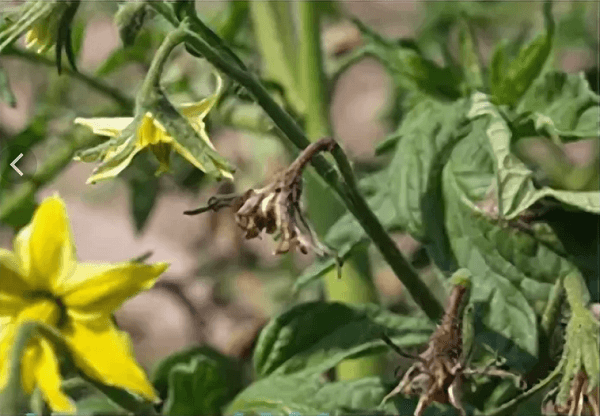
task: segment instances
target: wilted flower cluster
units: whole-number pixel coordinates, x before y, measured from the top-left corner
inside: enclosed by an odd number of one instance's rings
[[[307,254],[311,249],[320,255],[332,254],[331,250],[318,241],[315,234],[301,212],[300,203],[302,192],[302,172],[306,165],[316,153],[326,150],[331,150],[337,143],[332,139],[327,138],[314,143],[307,147],[297,159],[285,170],[276,175],[274,179],[265,187],[258,189],[250,189],[240,196],[211,197],[207,206],[196,210],[186,212],[187,215],[194,215],[210,210],[217,210],[223,207],[231,206],[235,212],[235,218],[238,225],[245,233],[246,239],[258,238],[263,230],[268,234],[280,233],[280,240],[274,254],[286,253],[297,247],[302,253]]]

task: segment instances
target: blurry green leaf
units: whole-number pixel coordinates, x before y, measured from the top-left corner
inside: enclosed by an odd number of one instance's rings
[[[149,178],[146,180],[134,180],[130,181],[129,186],[132,214],[137,233],[138,232],[142,231],[151,213],[157,199],[159,184],[158,178]]]
[[[360,190],[366,198],[367,202],[385,229],[391,231],[399,228],[396,218],[395,210],[387,188],[387,173],[383,171],[368,176],[360,180],[358,185]],[[354,250],[362,243],[368,243],[369,240],[363,228],[352,214],[346,213],[337,220],[329,229],[324,239],[324,243],[336,250],[340,260],[346,260]],[[297,292],[336,267],[336,258],[328,258],[318,260],[308,267],[294,283],[293,291]]]
[[[296,111],[300,113],[304,112],[306,104],[302,100],[302,96],[299,91],[300,85],[298,70],[298,43],[295,33],[294,19],[292,13],[292,4],[285,1],[250,1],[250,14],[252,18],[253,29],[266,71],[265,75],[284,86],[286,96]]]
[[[58,24],[58,35],[56,39],[55,52],[56,66],[59,75],[62,70],[62,52],[64,49],[68,61],[74,71],[77,71],[76,61],[73,46],[72,27],[75,16],[80,4],[80,0],[72,0],[65,4],[67,4]]]
[[[471,29],[467,20],[463,19],[461,25],[459,34],[460,52],[460,57],[465,83],[469,91],[481,90],[483,86],[483,79],[482,68],[481,68],[476,44],[472,35]]]
[[[576,140],[582,138],[597,137],[600,127],[600,120],[598,116],[600,100],[599,96],[593,92],[583,73],[577,74],[568,74],[561,72],[551,72],[536,81],[525,95],[517,108],[518,113],[530,112],[536,115],[545,116],[551,123],[562,140]]]
[[[17,104],[16,98],[10,86],[8,75],[4,69],[0,65],[0,101],[2,101],[9,105],[10,107],[15,108]]]
[[[432,61],[427,59],[420,53],[412,48],[405,47],[384,38],[355,18],[353,21],[361,32],[366,42],[369,54],[380,61],[394,78],[397,85],[412,90],[419,91],[443,99],[457,99],[460,95],[459,87],[460,81],[450,68],[441,68]]]
[[[129,413],[114,403],[91,384],[80,378],[71,378],[63,381],[61,388],[66,394],[74,400],[78,414],[93,415],[116,414],[127,414]]]
[[[132,2],[124,2],[120,4],[117,12],[114,17],[114,21],[119,31],[120,36],[124,46],[130,46],[134,44],[137,35],[143,26],[145,20],[148,16],[148,8],[144,1],[134,1]]]
[[[37,206],[34,192],[28,192],[18,205],[12,209],[7,211],[7,215],[0,217],[0,224],[11,226],[14,230],[19,230],[30,222],[33,216],[33,214]],[[2,193],[0,189],[0,199],[2,199]]]
[[[286,374],[303,371],[320,374],[345,359],[362,354],[373,353],[386,348],[380,337],[381,333],[385,331],[396,344],[402,346],[418,345],[427,341],[432,329],[431,323],[425,318],[406,317],[394,314],[376,305],[369,304],[354,306],[338,303],[311,302],[297,306],[275,318],[264,328],[259,337],[254,353],[254,366],[257,376],[263,377],[273,374]]]
[[[110,54],[108,58],[104,61],[96,71],[95,75],[99,77],[104,77],[130,63],[149,64],[153,52],[160,43],[164,35],[155,31],[144,31],[138,34],[135,45],[117,49]]]
[[[264,414],[288,416],[293,412],[310,415],[327,414],[377,414],[375,410],[387,392],[387,388],[378,377],[369,377],[348,381],[326,382],[322,380],[320,375],[300,372],[289,375],[274,375],[258,381],[254,383],[236,397],[234,401],[227,407],[227,414],[232,414],[238,412],[245,414]],[[385,408],[388,414],[393,413],[393,408]]]
[[[9,147],[0,154],[0,177],[3,177],[10,168],[11,170],[10,163],[25,149],[30,149],[46,138],[47,130],[47,124],[49,121],[49,115],[43,112],[36,115],[25,129],[9,139],[5,143],[10,146],[16,146],[14,147]],[[0,189],[2,186],[2,182],[0,182]]]
[[[507,64],[505,45],[500,45],[495,51],[491,61],[491,76],[490,83],[494,103],[512,106],[516,105],[523,95],[542,71],[551,51],[554,32],[554,23],[551,11],[551,2],[546,0],[543,5],[543,12],[545,21],[546,33],[541,34],[525,47],[521,49],[517,57],[511,62]]]
[[[241,373],[237,363],[232,359],[207,346],[202,346],[181,351],[173,354],[162,361],[153,369],[151,379],[161,398],[165,399],[163,413],[169,415],[188,415],[199,414],[214,415],[221,414],[222,407],[233,398],[242,386]]]

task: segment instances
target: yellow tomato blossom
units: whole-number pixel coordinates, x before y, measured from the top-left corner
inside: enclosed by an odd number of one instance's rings
[[[149,265],[133,262],[113,264],[89,264],[77,262],[73,240],[64,203],[57,195],[44,200],[35,213],[31,223],[20,231],[14,240],[14,253],[0,248],[0,390],[4,389],[9,376],[9,365],[13,352],[11,347],[21,324],[31,321],[40,322],[53,327],[62,335],[78,368],[88,376],[104,384],[128,390],[152,401],[159,399],[141,367],[135,361],[128,336],[114,325],[111,315],[124,301],[142,290],[149,289],[169,265],[162,263]],[[61,381],[57,357],[49,340],[39,335],[28,344],[21,358],[23,390],[30,395],[37,386],[54,412],[75,412],[74,405],[61,389]]]
[[[75,123],[89,127],[96,134],[113,138],[119,138],[125,129],[130,128],[132,123],[137,123],[131,134],[124,143],[104,151],[101,157],[102,163],[94,172],[86,183],[94,183],[101,180],[115,177],[127,167],[137,153],[147,148],[154,154],[160,164],[156,176],[169,171],[169,162],[171,150],[174,150],[197,168],[206,172],[206,167],[201,160],[186,147],[169,135],[163,125],[153,117],[152,112],[147,112],[139,122],[133,117],[99,118],[76,118]],[[205,143],[213,150],[215,149],[206,132],[204,119],[217,101],[222,83],[220,77],[217,77],[218,83],[216,93],[199,102],[181,105],[177,110],[183,115]],[[217,160],[211,159],[216,166],[221,176],[232,179],[231,169]],[[113,158],[119,160],[114,163],[109,163]],[[84,160],[76,156],[75,160]]]
[[[26,37],[25,42],[27,48],[34,49],[39,53],[43,53],[52,47],[56,42],[58,34],[60,20],[69,5],[68,2],[56,0],[37,0],[24,2],[14,13],[9,13],[6,19],[9,22],[0,33],[0,52],[23,34],[25,33]]]
[[[26,48],[36,50],[39,54],[46,52],[55,44],[58,30],[58,22],[60,16],[55,13],[52,13],[36,22],[27,32],[25,38]]]

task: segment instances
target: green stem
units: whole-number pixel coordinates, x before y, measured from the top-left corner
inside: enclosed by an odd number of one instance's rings
[[[151,63],[150,67],[139,92],[136,98],[136,102],[137,106],[147,105],[149,101],[154,101],[155,97],[155,93],[160,86],[160,81],[166,61],[175,47],[184,41],[186,34],[187,25],[182,23],[174,30],[169,33],[163,41],[156,53]]]
[[[530,389],[510,401],[499,407],[490,411],[484,412],[476,412],[475,415],[480,416],[506,416],[513,415],[520,404],[532,397],[535,394],[541,391],[552,382],[560,377],[564,362],[564,360],[562,360],[553,371],[545,378]]]
[[[296,2],[299,20],[299,53],[300,91],[305,107],[305,128],[308,138],[312,141],[331,134],[330,114],[327,83],[323,67],[321,40],[319,5],[315,1]],[[324,278],[326,296],[331,301],[350,303],[378,303],[378,295],[373,280],[367,247],[358,250],[347,260],[341,280],[335,270],[328,272]],[[343,213],[343,206],[331,207],[331,203],[327,201],[328,195],[326,185],[313,176],[308,176],[306,190],[310,218],[317,226],[317,231],[322,235]],[[379,374],[383,368],[382,356],[371,356],[357,359],[345,360],[336,366],[336,375],[338,380],[350,380]],[[331,208],[323,210],[325,203]]]
[[[351,185],[355,183],[350,164],[341,149],[334,153],[336,160],[339,164],[346,183],[341,180],[334,167],[321,156],[317,155],[311,162],[314,168],[343,201],[349,210],[357,219],[383,255],[385,259],[412,296],[415,301],[431,320],[438,321],[443,314],[443,307],[430,290],[420,279],[418,275],[396,246],[355,186]],[[258,80],[250,73],[232,64],[217,53],[199,36],[195,32],[188,31],[186,41],[218,69],[246,88],[256,99],[258,103],[297,148],[302,150],[311,143],[296,122],[276,103]]]
[[[72,70],[71,68],[65,67],[63,69],[63,73],[82,82],[91,88],[100,93],[109,97],[119,104],[122,108],[128,112],[132,112],[134,105],[134,101],[130,98],[124,95],[117,89],[107,85],[104,83],[86,74]],[[56,67],[55,61],[49,59],[39,54],[13,47],[9,47],[4,54],[6,56],[11,56],[26,60],[30,62],[36,63],[52,67]]]

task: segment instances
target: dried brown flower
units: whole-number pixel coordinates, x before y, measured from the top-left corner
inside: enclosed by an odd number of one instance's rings
[[[300,206],[302,191],[302,172],[314,155],[322,151],[330,151],[338,144],[332,139],[326,138],[309,145],[287,169],[277,174],[269,184],[259,189],[249,189],[241,195],[214,196],[208,200],[208,206],[184,213],[188,215],[194,215],[210,210],[217,210],[224,207],[232,207],[235,213],[235,218],[238,225],[245,233],[246,240],[259,237],[263,231],[268,234],[280,233],[280,240],[274,254],[286,253],[296,248],[306,255],[310,249],[319,255],[332,254],[331,250],[318,241],[315,234],[303,215]]]

